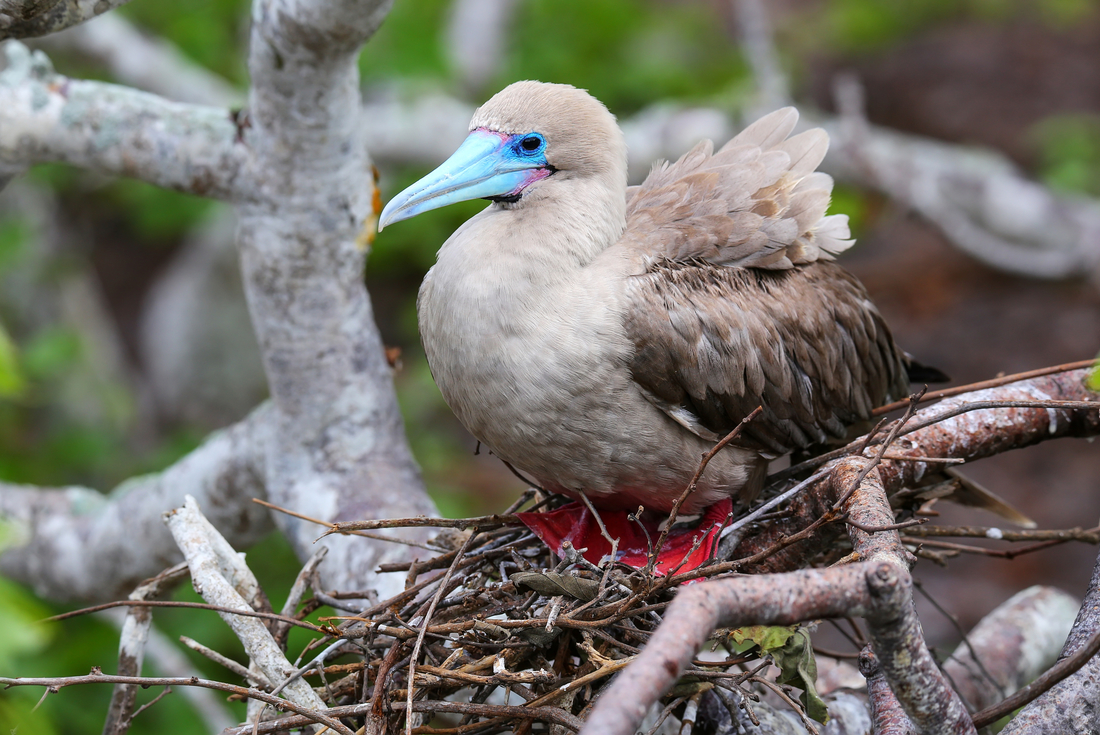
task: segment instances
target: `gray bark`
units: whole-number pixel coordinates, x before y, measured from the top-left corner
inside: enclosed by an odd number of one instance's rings
[[[225,109],[169,102],[157,96],[107,84],[71,80],[54,73],[45,56],[12,42],[6,46],[10,65],[0,74],[0,90],[11,103],[0,106],[0,169],[10,174],[42,161],[63,161],[99,172],[130,175],[158,185],[229,200],[238,204],[238,238],[246,291],[272,397],[270,404],[159,476],[133,480],[107,501],[86,488],[54,493],[0,485],[0,514],[20,520],[26,543],[0,555],[0,569],[51,597],[87,599],[116,596],[180,557],[159,522],[160,513],[181,504],[184,494],[195,495],[235,546],[248,546],[267,526],[269,514],[248,501],[260,495],[281,506],[325,521],[434,514],[405,440],[391,379],[362,279],[367,249],[374,232],[373,177],[362,131],[371,124],[362,113],[356,61],[359,49],[388,12],[389,2],[259,1],[254,5],[251,52],[250,124],[238,126]],[[377,563],[407,554],[407,548],[357,537],[330,537],[324,542],[331,552],[320,570],[326,586],[348,590],[370,588]],[[274,518],[303,560],[315,551],[318,526],[278,513]],[[77,512],[82,502],[95,507],[91,513]]]

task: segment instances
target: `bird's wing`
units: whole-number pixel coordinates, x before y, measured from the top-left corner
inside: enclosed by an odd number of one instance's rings
[[[701,143],[674,163],[658,162],[642,185],[628,189],[627,224],[622,243],[650,262],[665,258],[675,261],[698,259],[719,265],[774,269],[784,269],[818,260],[828,260],[851,245],[846,215],[825,216],[833,183],[830,176],[815,170],[828,149],[828,135],[818,128],[788,138],[799,117],[795,108],[786,108],[767,115],[745,129],[714,154],[709,140]]]
[[[765,409],[742,436],[741,442],[777,452],[845,436],[845,426],[869,417],[871,409],[889,397],[905,395],[905,359],[860,283],[828,260],[851,245],[846,216],[825,216],[833,180],[815,169],[827,150],[828,136],[819,128],[788,138],[798,119],[791,107],[759,119],[715,153],[705,141],[675,163],[657,165],[643,184],[628,191],[627,228],[616,248],[627,251],[643,272],[626,278],[625,329],[635,348],[631,369],[634,380],[649,399],[679,423],[704,438],[715,439],[726,433],[759,404]]]
[[[624,327],[635,348],[630,368],[633,379],[650,401],[687,429],[706,439],[717,440],[760,404],[764,412],[747,426],[737,443],[780,454],[795,448],[844,438],[847,426],[869,417],[872,407],[906,393],[905,359],[858,280],[833,263],[817,263],[779,271],[719,266],[702,261],[680,262],[662,258],[642,274],[626,277]]]

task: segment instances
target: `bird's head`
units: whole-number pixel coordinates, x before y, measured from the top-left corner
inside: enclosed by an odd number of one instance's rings
[[[458,201],[482,198],[518,207],[560,186],[579,179],[595,179],[611,190],[626,191],[626,144],[611,112],[587,92],[568,85],[523,81],[512,84],[494,96],[475,112],[470,124],[471,133],[453,155],[437,169],[393,198],[380,215],[379,228]]]

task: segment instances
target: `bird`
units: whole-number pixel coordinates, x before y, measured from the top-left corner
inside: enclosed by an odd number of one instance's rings
[[[475,111],[467,138],[443,165],[391,199],[379,216],[379,229],[454,202],[486,198],[491,204],[460,226],[442,246],[420,289],[417,306],[421,339],[432,375],[455,416],[483,445],[541,487],[607,510],[669,512],[700,465],[700,458],[759,405],[763,410],[709,463],[679,510],[690,516],[725,498],[751,499],[762,489],[769,461],[788,453],[843,440],[852,426],[868,420],[874,407],[906,396],[916,363],[898,346],[862,284],[833,260],[852,245],[846,214],[827,214],[833,181],[817,169],[829,145],[821,128],[793,134],[799,115],[790,107],[760,118],[716,151],[710,140],[701,142],[675,162],[658,162],[641,185],[627,186],[627,144],[613,114],[589,92],[569,85],[522,81],[507,86]]]

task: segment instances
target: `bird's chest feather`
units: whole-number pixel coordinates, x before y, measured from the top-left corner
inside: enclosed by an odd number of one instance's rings
[[[548,443],[588,442],[609,409],[629,388],[624,368],[631,349],[622,332],[619,300],[608,279],[593,279],[581,271],[552,278],[543,270],[499,252],[494,259],[455,258],[443,250],[439,261],[423,282],[418,303],[421,336],[432,373],[446,401],[467,428],[505,458],[521,447]]]

